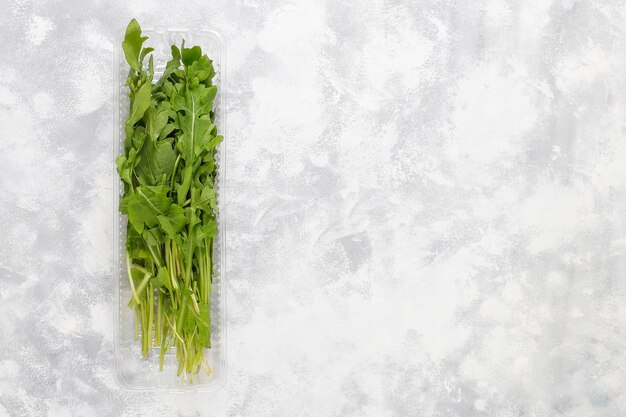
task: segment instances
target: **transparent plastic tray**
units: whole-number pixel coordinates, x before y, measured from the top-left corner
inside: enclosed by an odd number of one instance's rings
[[[204,351],[212,371],[210,375],[201,370],[199,374],[194,376],[192,384],[176,374],[178,366],[173,346],[166,352],[163,370],[159,371],[159,349],[154,347],[149,358],[142,358],[140,340],[135,340],[133,311],[127,306],[131,293],[125,265],[125,244],[127,219],[118,210],[120,194],[123,190],[122,181],[115,181],[114,194],[114,263],[114,355],[116,367],[116,378],[121,386],[130,390],[148,391],[159,390],[171,392],[210,391],[217,389],[224,383],[226,375],[226,303],[223,272],[225,263],[224,248],[225,238],[223,212],[218,215],[219,232],[215,239],[214,250],[213,279],[211,299],[211,348]],[[218,147],[216,162],[217,176],[215,184],[218,192],[218,204],[221,208],[224,196],[224,143],[227,139],[224,118],[224,77],[225,55],[222,37],[214,30],[163,29],[145,27],[142,32],[149,38],[144,45],[154,47],[155,80],[161,75],[171,54],[170,46],[174,44],[180,46],[183,38],[187,47],[198,45],[212,59],[216,72],[213,83],[219,88],[214,102],[215,122],[219,132],[225,139]],[[128,68],[121,45],[123,38],[116,41],[114,77],[115,143],[112,164],[116,155],[123,153],[124,125],[129,109],[128,89],[125,85]]]

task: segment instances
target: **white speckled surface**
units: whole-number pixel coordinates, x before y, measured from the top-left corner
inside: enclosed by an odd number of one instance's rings
[[[626,287],[623,270],[626,265],[626,9],[621,1],[386,1],[350,6],[342,2],[178,1],[5,1],[0,1],[0,217],[0,416],[227,416],[231,417],[322,416],[623,416],[626,411]],[[228,382],[218,393],[175,395],[125,392],[115,384],[112,367],[112,237],[113,43],[132,16],[145,25],[178,26],[210,25],[219,28],[228,40],[228,197],[223,210],[228,213]]]

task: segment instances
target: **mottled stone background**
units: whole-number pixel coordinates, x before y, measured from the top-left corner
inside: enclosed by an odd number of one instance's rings
[[[626,414],[626,131],[626,5],[619,0],[423,1],[340,2],[326,1],[51,1],[0,1],[0,416],[227,416],[231,417],[352,416],[622,416]],[[227,188],[223,209],[227,214],[228,382],[217,393],[176,395],[125,392],[114,381],[112,347],[112,278],[113,92],[113,49],[131,16],[145,25],[219,28],[227,40]]]

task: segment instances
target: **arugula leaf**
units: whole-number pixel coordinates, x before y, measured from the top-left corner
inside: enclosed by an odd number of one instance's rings
[[[163,128],[160,133],[159,136],[159,140],[161,140],[167,137],[176,129],[176,125],[172,123],[167,123]]]
[[[155,51],[153,50],[155,49],[150,47],[148,48],[143,48],[140,55],[139,60],[140,63],[144,63],[143,62],[148,53]],[[147,37],[146,38],[147,40]]]
[[[185,214],[185,210],[177,204],[171,204],[168,210],[167,214],[157,216],[157,219],[163,231],[173,240],[180,242],[179,234],[187,223],[187,218]]]
[[[165,267],[162,267],[158,268],[158,272],[155,278],[155,287],[159,288],[162,287],[166,288],[170,290],[172,289],[169,274],[167,267],[163,266]]]
[[[141,72],[141,64],[139,59],[143,43],[149,38],[147,37],[141,37],[141,29],[138,22],[133,18],[127,27],[124,42],[123,40],[122,46],[126,59],[130,67],[138,72]]]
[[[178,112],[178,125],[182,132],[182,135],[178,144],[181,153],[184,160],[191,161],[194,156],[198,156],[199,152],[207,141],[207,133],[210,133],[212,125],[210,118],[210,113],[217,90],[215,86],[207,87],[204,84],[190,83],[178,83],[172,92],[171,101],[171,105],[172,109]]]
[[[128,185],[132,185],[132,171],[138,161],[138,158],[136,149],[132,148],[129,152],[127,157],[123,155],[119,155],[116,159],[116,161],[118,172],[122,180]]]
[[[215,189],[211,187],[205,187],[201,189],[194,188],[192,192],[196,198],[191,199],[196,201],[194,201],[193,206],[202,210],[210,214],[214,212],[217,208],[217,204],[216,199],[217,193]]]
[[[149,229],[145,229],[142,234],[142,238],[143,237],[146,244],[150,246],[157,246],[164,242],[164,233],[159,227],[154,227]]]
[[[181,62],[181,54],[179,49],[174,45],[172,45],[171,48],[172,55],[172,59],[166,63],[166,67],[164,73],[162,77],[157,84],[161,86],[165,85],[166,80],[168,80],[173,74],[178,75],[181,73],[179,69]],[[171,93],[167,92],[168,96]],[[169,85],[171,86],[171,82]]]
[[[199,82],[203,82],[205,85],[210,86],[210,80],[215,76],[215,71],[211,60],[205,55],[198,57],[189,67],[186,75],[188,79],[192,79],[197,78]]]
[[[162,141],[155,141],[149,137],[139,153],[140,159],[136,166],[135,171],[141,184],[151,185],[155,185],[161,181],[163,177],[171,175],[176,158],[176,154],[172,147],[171,142],[166,140]]]
[[[144,185],[136,188],[135,192],[128,202],[127,208],[129,221],[138,233],[142,233],[146,225],[152,227],[158,225],[158,220],[157,216],[166,213],[171,203],[171,199],[167,197],[167,189],[164,185],[154,186]]]
[[[146,247],[145,242],[139,233],[138,234],[134,228],[130,228],[127,230],[126,247],[127,251],[132,258],[137,259],[148,259],[150,255]]]
[[[182,176],[182,182],[175,184],[176,191],[177,195],[177,200],[178,204],[182,206],[186,200],[188,191],[191,184],[193,172],[193,166],[185,166],[181,174]]]
[[[160,102],[158,107],[152,106],[149,107],[147,113],[147,129],[148,135],[154,139],[157,139],[168,122],[169,116],[170,104],[167,102]]]
[[[202,226],[200,226],[199,230],[196,235],[197,240],[202,240],[208,238],[212,238],[216,236],[218,232],[218,226],[216,221],[213,217],[208,220],[204,221]]]
[[[145,141],[145,130],[143,126],[138,126],[135,130],[131,137],[131,141],[129,145],[129,149],[131,147],[130,146],[134,147],[136,151],[141,150],[142,147]],[[131,148],[131,150],[129,152],[133,150]]]
[[[191,48],[186,48],[185,49],[183,45],[182,52],[182,61],[185,66],[190,66],[202,56],[202,52],[200,46],[195,46]]]
[[[150,107],[151,93],[151,86],[150,82],[145,82],[140,86],[138,91],[134,96],[131,103],[131,110],[130,115],[126,124],[133,125],[141,119],[146,111]]]

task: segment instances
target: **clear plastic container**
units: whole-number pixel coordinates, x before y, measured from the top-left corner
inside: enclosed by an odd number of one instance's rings
[[[178,365],[173,346],[166,352],[163,370],[159,371],[159,348],[154,348],[149,358],[142,358],[140,340],[135,339],[133,310],[127,306],[131,293],[125,263],[125,244],[127,219],[118,210],[120,194],[123,190],[122,181],[115,181],[114,194],[115,205],[114,224],[114,355],[116,366],[116,378],[121,386],[130,390],[149,391],[158,390],[171,392],[212,391],[224,385],[226,374],[226,300],[224,287],[225,237],[223,213],[218,214],[219,232],[215,239],[213,258],[213,283],[211,298],[211,348],[204,351],[213,373],[208,375],[202,371],[194,377],[193,382],[185,381],[176,374]],[[224,161],[225,143],[228,139],[225,131],[224,108],[224,77],[225,53],[222,37],[214,30],[164,29],[144,27],[142,33],[149,38],[144,45],[154,48],[155,80],[161,75],[171,54],[170,46],[174,44],[180,46],[183,38],[187,47],[198,45],[212,59],[216,72],[213,83],[219,88],[214,102],[215,123],[220,133],[226,138],[218,147],[216,162],[217,176],[215,184],[218,192],[218,206],[224,198]],[[128,68],[121,45],[123,38],[118,38],[115,51],[115,138],[114,155],[111,160],[112,166],[115,157],[123,152],[124,126],[129,110],[128,88],[124,85],[128,72]]]

